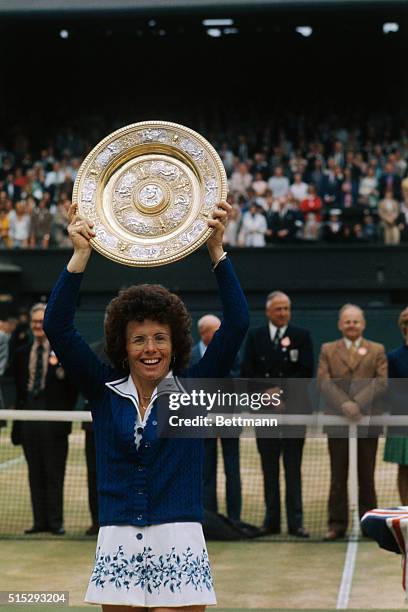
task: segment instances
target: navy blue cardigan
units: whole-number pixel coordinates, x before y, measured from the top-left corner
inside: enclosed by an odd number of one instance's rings
[[[203,440],[191,439],[157,439],[157,407],[155,403],[143,431],[142,443],[136,448],[134,434],[137,412],[131,399],[115,393],[115,386],[105,384],[124,377],[122,373],[101,362],[74,327],[74,315],[83,273],[71,273],[64,269],[53,290],[45,312],[44,329],[54,350],[70,377],[89,401],[93,418],[96,446],[100,525],[146,525],[180,521],[202,521],[202,484]],[[247,303],[231,264],[228,259],[220,262],[215,271],[223,307],[223,321],[201,361],[182,374],[192,378],[209,377],[219,378],[228,375],[248,328],[249,320]]]

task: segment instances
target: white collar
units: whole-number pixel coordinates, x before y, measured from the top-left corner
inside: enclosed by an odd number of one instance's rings
[[[153,391],[150,401],[146,409],[143,419],[142,418],[139,409],[139,396],[133,380],[130,374],[128,376],[114,381],[106,382],[105,385],[120,396],[125,397],[131,400],[135,407],[138,415],[137,422],[144,426],[146,423],[151,411],[154,402],[157,397],[158,392],[156,387]],[[171,369],[165,378],[173,378],[173,373]]]
[[[274,340],[276,333],[278,329],[270,320],[269,322],[269,327],[270,337],[272,341]],[[284,336],[286,332],[288,325],[279,328],[279,337],[281,340]]]
[[[349,339],[345,337],[343,339],[348,350],[353,346],[358,349],[360,346],[362,341],[362,337],[361,336],[356,340],[354,342]]]
[[[201,357],[205,354],[207,347],[203,342],[201,339],[199,342],[199,349]]]

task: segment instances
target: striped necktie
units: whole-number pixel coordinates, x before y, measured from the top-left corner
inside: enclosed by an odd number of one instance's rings
[[[43,356],[44,348],[42,344],[39,344],[37,348],[36,355],[36,360],[34,378],[32,390],[32,396],[37,398],[40,393],[42,385],[43,369]]]
[[[277,349],[279,348],[280,340],[280,328],[277,328],[273,341],[273,345],[275,349]]]

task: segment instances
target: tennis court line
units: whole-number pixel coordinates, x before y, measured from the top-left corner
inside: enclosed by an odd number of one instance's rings
[[[347,609],[348,607],[350,595],[353,579],[358,548],[358,540],[350,538],[347,547],[346,557],[345,559],[342,577],[337,600],[336,609]]]
[[[23,462],[24,458],[24,455],[20,455],[19,457],[12,459],[6,461],[2,463],[0,463],[0,471],[8,468],[12,466],[12,465],[16,465]]]

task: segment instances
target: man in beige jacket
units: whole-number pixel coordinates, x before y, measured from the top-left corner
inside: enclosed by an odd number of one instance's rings
[[[363,310],[354,304],[346,304],[340,309],[338,325],[343,337],[339,340],[323,344],[320,355],[317,376],[320,388],[330,414],[344,415],[357,423],[363,415],[381,412],[380,400],[386,388],[387,372],[387,363],[384,345],[366,340],[362,335],[366,325]],[[347,529],[348,517],[347,483],[348,471],[348,438],[339,431],[335,437],[329,433],[328,441],[331,469],[331,481],[328,508],[328,530],[324,539],[328,541],[343,537]],[[358,438],[359,516],[377,506],[374,480],[375,460],[379,436],[372,432],[368,438]]]

